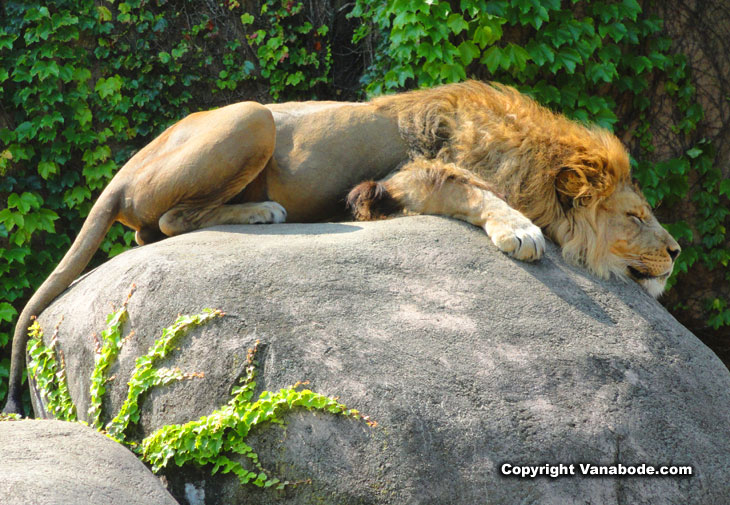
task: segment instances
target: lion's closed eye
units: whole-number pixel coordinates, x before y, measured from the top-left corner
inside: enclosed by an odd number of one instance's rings
[[[639,214],[635,212],[630,211],[626,213],[627,217],[628,217],[637,224],[645,224],[645,219]]]

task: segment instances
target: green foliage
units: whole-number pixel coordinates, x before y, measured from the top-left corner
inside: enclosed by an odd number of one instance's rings
[[[368,93],[372,95],[463,80],[472,77],[515,85],[538,101],[573,118],[630,134],[635,139],[632,148],[634,174],[652,206],[682,204],[696,211],[690,221],[678,220],[666,226],[684,245],[669,286],[698,260],[711,269],[729,267],[726,228],[730,187],[715,164],[712,144],[692,136],[704,116],[692,86],[684,55],[674,52],[671,41],[662,31],[662,20],[644,13],[637,0],[597,1],[476,0],[412,2],[405,0],[372,1],[357,0],[351,15],[364,22],[354,36],[360,40],[369,38],[375,46],[373,62],[362,79]],[[689,148],[676,158],[658,162],[651,161],[654,148],[649,121],[652,82],[663,82],[662,93],[672,100],[678,120],[670,127]],[[725,300],[707,301],[711,311],[709,322],[714,327],[730,324],[730,313]],[[615,111],[621,107],[625,115],[636,119],[631,132],[621,131]]]
[[[7,393],[7,380],[9,373],[10,359],[5,358],[0,361],[0,399],[5,397]]]
[[[269,29],[259,29],[248,36],[249,40],[258,47],[257,55],[260,63],[261,76],[270,81],[270,94],[275,99],[296,96],[299,92],[312,90],[317,84],[329,81],[331,65],[331,50],[325,39],[329,30],[328,26],[322,25],[316,28],[309,21],[304,19],[302,13],[304,6],[303,2],[292,0],[266,0],[261,7],[261,14]],[[244,25],[252,23],[253,17],[245,14],[241,19]]]
[[[169,425],[158,430],[142,441],[140,451],[143,460],[151,464],[153,471],[158,471],[171,461],[180,466],[192,461],[200,465],[213,465],[212,474],[220,470],[224,473],[234,472],[242,484],[252,483],[257,486],[281,489],[290,483],[271,476],[264,470],[257,455],[244,440],[254,427],[268,423],[283,424],[282,414],[297,408],[313,409],[358,419],[365,419],[370,425],[374,424],[354,409],[349,409],[335,399],[307,390],[298,390],[299,385],[276,392],[263,391],[255,402],[251,402],[255,387],[255,356],[258,344],[248,352],[246,374],[240,385],[232,391],[233,397],[227,405],[200,419],[181,425]],[[225,456],[232,453],[247,457],[254,470],[249,470],[242,463]]]
[[[56,337],[58,326],[54,332],[50,345],[46,346],[43,341],[43,333],[36,319],[29,330],[28,353],[30,360],[28,364],[28,369],[34,380],[41,395],[47,403],[49,412],[57,419],[65,421],[77,421],[76,408],[71,398],[66,379],[64,358],[62,353],[56,349]]]
[[[178,466],[193,463],[200,466],[212,465],[212,474],[233,472],[242,484],[252,484],[260,487],[281,489],[293,483],[272,476],[264,469],[252,447],[245,442],[250,430],[268,423],[283,424],[283,414],[295,409],[316,410],[362,420],[372,426],[376,425],[369,418],[329,397],[300,388],[301,384],[275,392],[263,391],[257,400],[252,402],[255,389],[257,343],[247,352],[246,374],[232,392],[232,398],[227,404],[208,415],[182,425],[165,425],[138,443],[128,440],[127,429],[139,421],[139,402],[141,395],[153,388],[192,377],[204,377],[199,373],[183,373],[179,369],[155,368],[154,363],[166,357],[180,337],[192,329],[224,315],[220,310],[207,309],[196,315],[181,316],[157,338],[146,354],[136,359],[126,398],[116,416],[103,428],[100,420],[107,370],[114,362],[125,340],[121,338],[122,325],[127,319],[127,301],[121,308],[107,316],[107,328],[102,332],[101,341],[95,360],[90,389],[91,404],[88,414],[89,425],[121,443],[129,444],[142,460],[151,465],[153,471],[158,472],[171,462]],[[49,347],[45,345],[40,327],[36,320],[31,328],[28,350],[31,357],[29,368],[48,410],[56,419],[76,421],[76,409],[68,391],[63,356],[56,348],[55,332]],[[248,466],[230,457],[234,454],[247,457]]]
[[[198,374],[184,374],[179,369],[157,368],[152,367],[154,363],[165,358],[172,349],[177,340],[192,328],[202,325],[217,317],[222,317],[223,313],[218,310],[206,309],[203,313],[189,316],[180,316],[171,327],[165,328],[162,333],[145,355],[138,357],[135,363],[135,369],[128,383],[128,391],[127,396],[116,416],[106,425],[106,430],[110,436],[116,439],[123,440],[125,431],[130,423],[135,424],[139,421],[139,400],[142,394],[153,388],[194,376],[202,376]]]
[[[106,322],[108,327],[101,333],[101,347],[95,355],[95,365],[91,375],[90,396],[90,406],[88,410],[88,422],[91,427],[97,430],[101,430],[101,415],[103,395],[106,391],[105,385],[107,381],[107,370],[115,360],[123,345],[123,340],[121,334],[123,325],[127,318],[127,303],[131,292],[121,309],[108,315]]]

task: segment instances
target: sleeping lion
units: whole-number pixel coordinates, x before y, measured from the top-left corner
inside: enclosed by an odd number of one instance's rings
[[[375,219],[397,212],[451,216],[482,228],[500,250],[520,260],[535,261],[544,253],[544,234],[560,246],[565,258],[603,278],[613,275],[634,280],[655,297],[661,294],[681,247],[659,224],[637,186],[631,184],[628,153],[617,138],[607,131],[577,123],[553,113],[510,87],[472,81],[384,97],[365,103],[311,102],[263,105],[249,101],[190,115],[166,130],[125,164],[100,196],[67,254],[23,309],[14,333],[9,390],[5,412],[20,412],[20,379],[31,315],[37,315],[81,273],[116,220],[134,229],[140,245],[197,229],[220,224],[306,222],[330,219],[339,215],[348,203],[356,219]]]

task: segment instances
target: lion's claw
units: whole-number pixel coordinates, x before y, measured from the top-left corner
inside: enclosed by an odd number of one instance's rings
[[[502,251],[517,259],[524,261],[534,261],[541,258],[545,250],[545,240],[541,230],[528,219],[514,210],[514,214],[488,220],[484,227],[494,244]]]
[[[282,223],[286,221],[287,213],[283,206],[273,201],[264,201],[266,202],[257,203],[256,208],[252,210],[251,214],[248,220],[249,224],[259,224]]]

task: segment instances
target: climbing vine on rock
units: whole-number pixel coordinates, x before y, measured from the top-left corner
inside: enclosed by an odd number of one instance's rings
[[[151,390],[179,380],[204,377],[202,373],[185,373],[176,368],[157,367],[156,363],[166,357],[182,336],[192,329],[224,316],[221,311],[208,309],[199,314],[178,317],[172,326],[165,328],[147,352],[136,360],[134,372],[128,382],[127,396],[116,415],[105,426],[101,420],[102,404],[108,380],[107,371],[115,360],[125,341],[134,334],[122,338],[122,326],[128,317],[126,303],[107,317],[107,328],[102,332],[91,377],[90,402],[87,419],[90,426],[127,445],[157,472],[171,464],[181,466],[191,463],[211,466],[211,472],[234,473],[242,484],[281,489],[295,483],[277,478],[263,467],[254,449],[245,442],[252,428],[272,423],[283,424],[283,414],[295,409],[316,410],[364,421],[370,425],[376,424],[353,408],[349,409],[337,400],[302,388],[300,384],[274,392],[263,391],[254,402],[257,343],[247,353],[245,375],[231,393],[231,399],[226,405],[199,419],[180,425],[163,426],[139,442],[129,439],[128,430],[139,422],[141,396]],[[31,331],[28,349],[31,358],[29,369],[48,412],[60,420],[77,421],[77,413],[67,386],[63,356],[56,346],[57,327],[49,345],[44,344],[42,331],[36,320]],[[240,462],[234,455],[246,457],[247,465]]]

